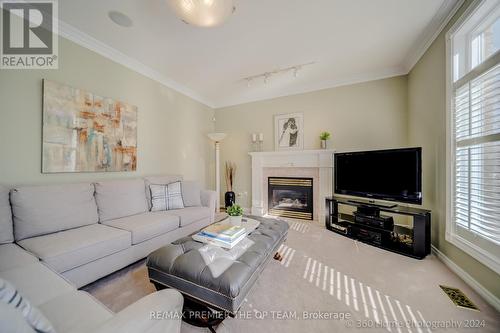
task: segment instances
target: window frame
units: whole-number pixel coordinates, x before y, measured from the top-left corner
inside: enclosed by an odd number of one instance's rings
[[[467,60],[467,67],[473,69],[482,63],[486,59],[492,56],[494,53],[489,55],[485,59],[485,45],[484,36],[481,35],[484,29],[488,27],[496,22],[495,18],[497,13],[496,12],[492,12],[485,17],[483,21],[476,24],[467,35],[466,42],[467,43],[466,47],[471,44],[476,37],[480,37],[479,41],[481,45],[479,50],[480,54],[480,58],[482,58],[482,62],[472,67],[471,61],[472,62],[470,50],[469,49]]]
[[[453,104],[454,94],[454,84],[468,75],[466,74],[462,75],[456,82],[454,79],[454,52],[453,37],[459,30],[487,0],[475,0],[452,26],[447,32],[445,36],[446,48],[446,225],[445,240],[454,245],[468,254],[500,275],[500,255],[496,256],[461,235],[456,229],[456,223],[454,220],[454,211],[453,209],[455,189],[455,167],[456,151],[454,127],[454,108]],[[477,26],[468,35],[466,39],[466,50],[470,45],[470,40],[473,36],[476,29],[482,22],[475,25]],[[466,68],[470,68],[471,60],[471,52],[467,49],[465,62]],[[478,67],[482,67],[481,64],[466,72],[468,73],[478,69]]]

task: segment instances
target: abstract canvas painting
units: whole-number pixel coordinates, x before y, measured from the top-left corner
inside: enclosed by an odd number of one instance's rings
[[[274,121],[275,125],[275,150],[299,150],[303,149],[303,113],[295,113],[291,114],[275,115]]]
[[[71,87],[54,81],[43,80],[43,140],[42,173],[72,172],[100,172],[123,171],[135,171],[137,167],[137,107],[114,99],[102,97],[81,89]]]

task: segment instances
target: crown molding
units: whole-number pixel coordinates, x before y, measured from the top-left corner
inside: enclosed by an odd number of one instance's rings
[[[164,85],[197,101],[213,109],[237,105],[252,102],[278,98],[332,88],[387,78],[407,74],[403,68],[399,67],[391,68],[376,72],[365,74],[359,74],[344,78],[312,85],[307,88],[297,89],[286,93],[265,97],[244,99],[225,102],[215,103],[201,96],[190,89],[170,79],[164,75],[139,61],[119,51],[63,21],[59,19],[59,25],[58,34],[62,37],[90,50]]]
[[[289,96],[359,83],[371,81],[408,74],[466,0],[445,0],[424,31],[421,36],[408,53],[401,65],[375,72],[363,74],[358,74],[343,78],[326,81],[311,85],[306,88],[295,89],[286,93],[264,97],[246,98],[215,102],[202,96],[184,85],[180,84],[154,69],[106,44],[59,19],[59,35],[81,46],[97,53],[109,59],[164,85],[213,109]]]
[[[345,86],[379,80],[399,76],[409,74],[404,68],[397,66],[374,72],[363,74],[359,74],[339,79],[324,81],[318,84],[310,85],[306,88],[294,89],[288,92],[281,94],[274,94],[271,96],[263,97],[235,99],[235,100],[226,102],[222,101],[215,102],[215,107],[216,109],[229,107],[244,104],[275,99],[290,96],[320,91],[338,87]]]
[[[436,13],[421,35],[419,39],[410,50],[402,64],[402,66],[408,74],[443,30],[462,5],[464,4],[465,0],[445,0]]]
[[[113,48],[106,44],[83,32],[71,25],[59,19],[59,27],[58,32],[59,36],[67,39],[81,46],[97,53],[107,58],[132,70],[160,83],[209,107],[214,108],[213,103],[186,87],[174,81],[148,66],[137,60]]]

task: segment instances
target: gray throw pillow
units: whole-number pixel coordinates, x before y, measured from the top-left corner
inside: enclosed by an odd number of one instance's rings
[[[0,302],[20,312],[28,324],[32,327],[34,331],[42,333],[55,333],[54,328],[45,316],[25,298],[18,292],[14,286],[7,281],[0,278]]]
[[[201,189],[199,183],[195,181],[182,181],[181,186],[182,184],[182,195],[185,208],[186,207],[200,207],[202,206],[201,201]]]
[[[184,208],[181,189],[181,182],[176,182],[164,185],[150,184],[151,200],[151,211],[163,211],[175,209],[179,209]]]

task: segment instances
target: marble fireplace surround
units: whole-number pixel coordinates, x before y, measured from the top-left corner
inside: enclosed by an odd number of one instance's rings
[[[249,153],[252,159],[252,202],[251,213],[254,215],[263,216],[267,214],[268,207],[268,177],[306,177],[313,178],[313,215],[315,221],[324,221],[325,203],[324,198],[332,194],[332,186],[333,156],[334,150],[324,150],[279,151],[277,152],[253,152]]]

